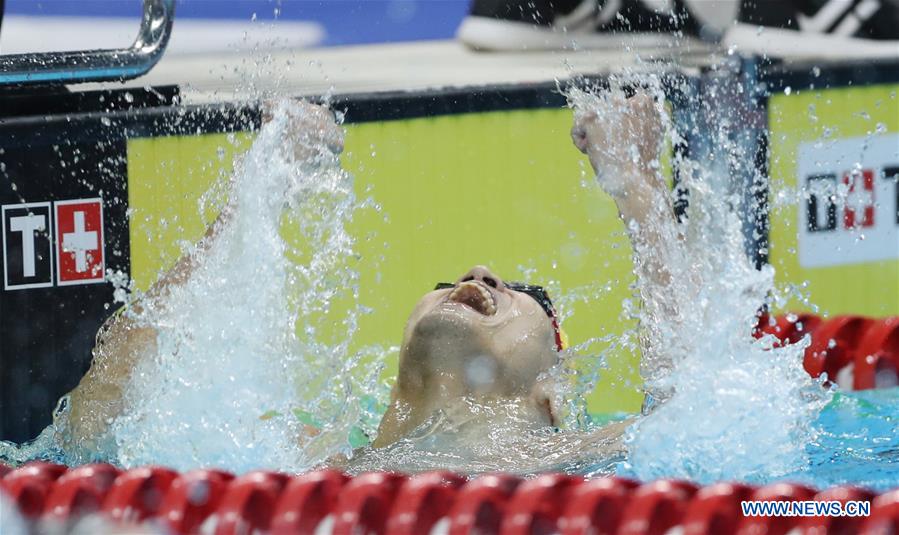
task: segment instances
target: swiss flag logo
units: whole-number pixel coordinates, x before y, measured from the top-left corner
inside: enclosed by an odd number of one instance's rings
[[[857,171],[844,173],[842,180],[845,185],[849,186],[847,198],[843,216],[845,228],[850,229],[861,227],[865,228],[872,227],[875,223],[874,219],[875,215],[874,210],[875,199],[874,186],[874,172],[870,168]]]
[[[104,256],[104,236],[102,206],[102,200],[98,198],[61,201],[55,202],[56,250],[58,285],[86,284],[103,282],[105,269]]]

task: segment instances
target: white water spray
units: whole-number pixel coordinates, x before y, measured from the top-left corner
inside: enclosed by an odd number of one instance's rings
[[[269,124],[264,125],[251,149],[236,166],[227,215],[217,234],[190,252],[195,265],[187,282],[173,287],[165,299],[132,312],[135,322],[157,330],[157,352],[143,359],[133,373],[126,397],[126,411],[112,423],[116,462],[126,467],[159,463],[182,469],[212,465],[239,472],[262,467],[299,472],[348,447],[347,436],[361,415],[353,390],[358,383],[349,372],[357,364],[347,350],[355,325],[355,311],[338,318],[345,343],[327,344],[321,329],[326,321],[335,321],[335,313],[328,313],[334,301],[356,290],[356,275],[349,265],[353,252],[353,240],[345,228],[357,205],[350,176],[340,168],[336,157],[321,140],[313,147],[314,161],[295,157],[294,149],[307,133],[296,131],[296,121],[306,112],[298,104],[285,101],[278,105]],[[313,413],[317,430],[307,425]]]
[[[643,303],[630,311],[642,325],[641,333],[651,353],[643,356],[642,369],[646,391],[653,393],[655,408],[628,431],[628,459],[623,472],[645,480],[661,477],[678,477],[707,482],[724,479],[766,480],[803,470],[808,464],[805,447],[816,435],[812,424],[829,395],[802,370],[803,344],[775,349],[772,336],[757,340],[750,336],[760,307],[774,291],[774,269],[768,265],[757,271],[746,254],[738,211],[742,208],[740,194],[728,191],[729,178],[719,170],[728,166],[713,162],[692,162],[682,159],[676,162],[691,202],[683,223],[660,221],[658,232],[664,237],[654,246],[636,243],[635,270],[639,274],[648,264],[659,263],[670,273],[671,282],[663,286],[639,276],[635,296]],[[576,110],[593,112],[609,121],[619,113],[607,96],[575,91],[570,97]],[[722,160],[751,157],[720,135]],[[679,141],[666,117],[665,123],[674,142]],[[646,85],[645,79],[631,81]]]

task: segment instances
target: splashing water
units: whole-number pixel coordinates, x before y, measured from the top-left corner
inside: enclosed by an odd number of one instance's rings
[[[423,471],[443,469],[465,474],[487,473],[500,471],[525,475],[549,471],[576,473],[613,474],[616,463],[623,459],[624,453],[619,432],[597,433],[571,430],[566,432],[558,432],[546,426],[535,427],[532,418],[525,417],[521,406],[510,400],[491,402],[467,399],[438,411],[406,437],[384,448],[364,448],[344,468],[351,473],[359,473],[372,470]]]
[[[804,445],[815,438],[814,420],[829,396],[802,368],[802,354],[809,341],[780,348],[774,346],[773,336],[755,340],[749,334],[757,322],[757,310],[774,288],[772,267],[756,270],[745,253],[738,218],[700,179],[689,184],[693,209],[689,211],[680,254],[671,251],[672,293],[666,297],[678,303],[679,315],[655,343],[675,348],[671,372],[651,379],[648,387],[672,391],[671,397],[633,428],[629,439],[629,469],[640,478],[675,476],[706,482],[724,479],[751,481],[770,480],[808,466]]]
[[[808,467],[805,445],[815,438],[814,420],[830,396],[804,372],[801,366],[804,343],[777,349],[771,336],[758,340],[749,336],[757,321],[758,310],[774,290],[774,270],[769,266],[756,270],[746,253],[739,214],[741,199],[720,186],[727,183],[714,173],[714,162],[695,163],[682,159],[675,162],[681,171],[682,187],[689,191],[690,205],[682,224],[659,224],[657,242],[635,244],[635,273],[650,272],[654,264],[667,267],[671,283],[661,285],[639,275],[634,295],[642,301],[642,307],[630,307],[631,313],[640,323],[646,349],[641,366],[651,412],[630,428],[627,438],[628,459],[620,471],[645,480],[661,477],[677,477],[707,482],[724,479],[769,480]],[[576,113],[591,110],[609,122],[620,114],[611,97],[618,93],[613,79],[613,91],[599,94],[574,90],[569,96]],[[659,82],[644,78],[636,81],[652,90],[663,103]],[[663,123],[676,144],[679,140],[666,116]]]
[[[353,377],[370,377],[378,370],[350,373],[359,361],[348,353],[348,342],[355,328],[355,310],[340,319],[328,311],[333,301],[355,291],[356,274],[349,266],[354,242],[345,227],[357,206],[350,176],[340,169],[336,156],[323,146],[311,147],[316,153],[314,166],[293,156],[293,121],[304,113],[298,104],[285,101],[278,105],[271,121],[261,129],[251,149],[236,166],[229,203],[218,232],[188,252],[194,264],[190,277],[182,284],[171,287],[163,300],[146,297],[127,312],[135,324],[156,329],[156,352],[141,359],[126,390],[126,411],[113,421],[109,432],[116,447],[105,456],[126,467],[156,462],[185,470],[200,465],[223,467],[239,472],[263,466],[299,472],[350,446],[347,440],[361,416],[361,404],[350,402],[363,394],[353,387],[367,387]],[[348,335],[342,344],[325,343],[320,328],[328,321],[339,321]],[[300,238],[284,239],[285,226]],[[309,426],[313,414],[317,430]]]

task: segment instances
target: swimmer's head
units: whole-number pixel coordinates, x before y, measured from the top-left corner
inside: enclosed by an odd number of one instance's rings
[[[553,403],[551,374],[546,374],[558,361],[563,337],[555,321],[555,314],[545,294],[535,288],[508,284],[486,267],[476,266],[450,284],[439,284],[437,289],[424,295],[412,311],[405,328],[400,354],[399,371],[390,406],[382,421],[374,445],[379,448],[401,439],[439,410],[459,410],[497,402],[507,407],[516,407],[517,420],[537,426],[555,425],[557,418]],[[458,400],[474,401],[475,405],[459,404]]]
[[[530,292],[517,291],[486,267],[477,266],[460,276],[454,284],[438,285],[438,289],[424,295],[411,313],[405,329],[401,348],[400,365],[394,397],[410,411],[429,414],[451,400],[463,397],[488,400],[524,400],[534,418],[551,424],[554,420],[550,399],[545,393],[545,373],[558,362],[559,335],[548,299],[542,304],[532,288],[521,288]]]

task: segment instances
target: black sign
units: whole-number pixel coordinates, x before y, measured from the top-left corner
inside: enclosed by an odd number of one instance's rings
[[[809,196],[806,204],[807,228],[809,232],[834,231],[838,222],[836,216],[837,210],[835,199],[837,179],[836,174],[821,174],[807,177],[807,189]]]
[[[53,286],[53,253],[51,211],[49,202],[37,203],[2,205],[4,290],[28,289]]]
[[[56,115],[50,120],[0,120],[0,203],[2,207],[3,279],[0,288],[0,439],[21,442],[35,437],[50,421],[57,400],[76,386],[89,366],[96,333],[107,317],[116,310],[111,283],[102,282],[102,268],[128,272],[130,251],[127,200],[126,140],[121,129],[107,127],[97,115],[76,120]],[[99,269],[78,271],[79,251],[86,259],[103,259]],[[79,223],[85,236],[95,239],[76,241]],[[89,276],[100,282],[79,280],[69,281],[74,276]],[[73,243],[63,244],[67,235]],[[57,221],[57,213],[67,215]],[[80,263],[94,267],[90,261]]]
[[[892,181],[895,183],[895,213],[897,226],[899,224],[899,166],[886,166],[883,172],[884,179]]]

